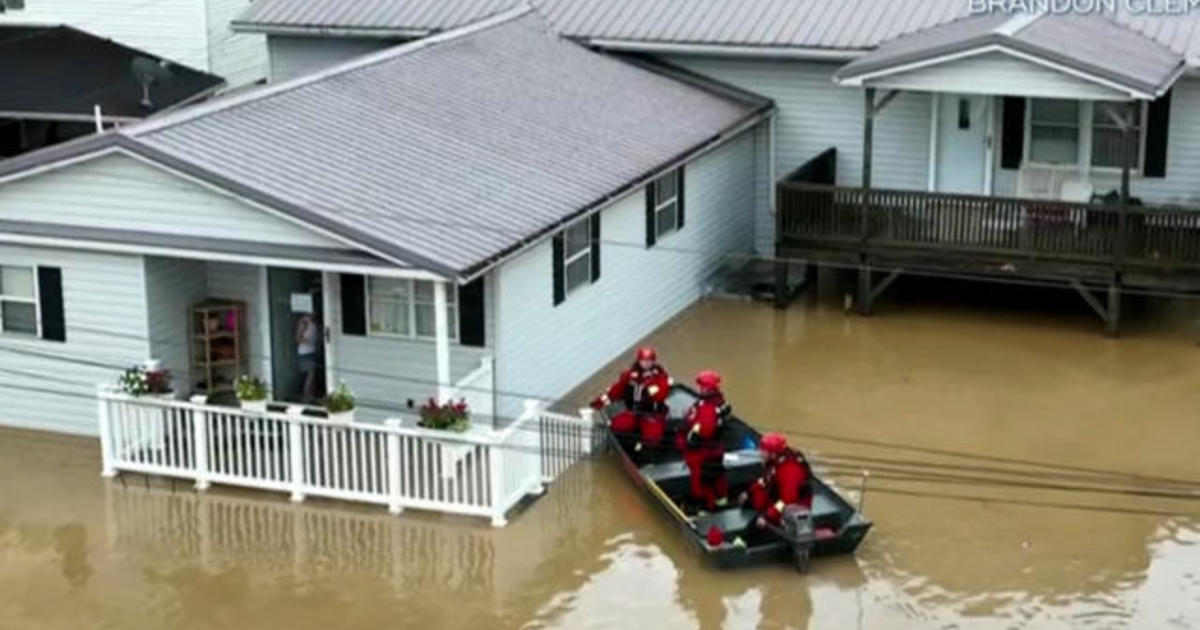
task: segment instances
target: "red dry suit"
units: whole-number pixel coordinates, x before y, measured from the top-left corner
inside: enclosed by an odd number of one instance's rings
[[[798,505],[810,510],[813,497],[811,468],[801,454],[791,449],[787,449],[779,456],[767,462],[764,475],[746,491],[751,508],[758,512],[771,524],[779,526],[784,509],[789,505]]]
[[[665,369],[657,363],[644,370],[636,362],[632,367],[622,372],[619,378],[609,388],[601,401],[606,402],[621,400],[626,408],[611,419],[611,428],[617,435],[629,435],[637,431],[640,435],[641,443],[647,446],[657,446],[661,441],[665,430],[666,418],[668,409],[665,403],[670,391],[670,379]]]
[[[690,494],[692,499],[703,504],[710,511],[714,509],[718,500],[724,499],[729,494],[723,461],[724,448],[721,442],[721,432],[728,409],[722,393],[716,391],[701,395],[688,411],[681,431],[677,436],[677,445],[681,450],[690,475]]]

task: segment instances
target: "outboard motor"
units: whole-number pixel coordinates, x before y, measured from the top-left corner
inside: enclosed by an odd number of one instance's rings
[[[811,552],[815,542],[815,530],[811,510],[800,506],[788,505],[782,515],[782,522],[783,530],[787,538],[792,545],[796,569],[801,573],[807,573],[810,565]]]

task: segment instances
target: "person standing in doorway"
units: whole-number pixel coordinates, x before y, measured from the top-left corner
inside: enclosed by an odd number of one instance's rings
[[[298,320],[295,333],[295,339],[297,350],[297,360],[301,381],[300,395],[302,403],[309,404],[315,401],[316,380],[318,367],[318,358],[317,349],[319,329],[315,316],[311,313],[303,313]]]

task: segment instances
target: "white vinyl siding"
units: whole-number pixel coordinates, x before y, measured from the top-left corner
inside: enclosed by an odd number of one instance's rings
[[[775,136],[776,176],[781,177],[830,147],[838,148],[837,184],[855,186],[861,183],[864,97],[862,89],[836,86],[831,79],[839,64],[797,61],[729,58],[672,54],[664,60],[695,72],[773,99],[778,107]],[[876,187],[925,190],[927,186],[931,100],[928,94],[905,92],[889,103],[876,120],[873,157],[873,182]],[[774,218],[769,213],[770,186],[764,186],[767,197],[758,204],[755,238],[757,249],[763,253],[773,252]],[[766,185],[765,171],[760,169],[760,181]],[[693,182],[685,177],[689,188]],[[766,142],[765,129],[761,138]]]
[[[267,45],[269,53],[270,77],[271,82],[281,82],[318,71],[366,54],[396,45],[396,41],[383,39],[365,38],[341,38],[267,35]]]
[[[686,228],[671,237],[671,248],[609,247],[601,258],[601,274],[595,284],[553,307],[552,284],[547,276],[554,249],[546,240],[498,268],[496,365],[497,407],[503,417],[518,413],[525,395],[557,399],[701,297],[709,281],[728,260],[728,254],[751,252],[754,241],[756,134],[752,129],[685,166]],[[646,190],[646,186],[601,211],[601,233],[605,242],[643,243],[646,229]]]
[[[433,339],[435,335],[434,287],[432,281],[376,277],[367,277],[368,332],[373,336],[392,336]],[[458,338],[458,326],[457,291],[452,288],[447,291],[447,309],[451,340]]]
[[[95,388],[99,383],[114,383],[121,370],[150,356],[147,338],[147,308],[142,257],[0,245],[0,261],[24,267],[51,266],[61,268],[66,332],[66,342],[47,341],[26,335],[0,335],[0,391],[6,402],[0,409],[0,423],[5,425],[94,435],[97,431]]]
[[[174,235],[219,238],[346,249],[348,246],[293,222],[192,181],[124,155],[108,155],[4,184],[0,189],[0,220],[20,221],[160,233]]]
[[[393,336],[367,336],[345,335],[342,330],[340,276],[332,273],[329,294],[324,298],[330,301],[332,317],[328,324],[332,334],[332,359],[334,383],[343,379],[359,397],[361,413],[359,417],[368,421],[379,421],[390,416],[394,417],[403,410],[410,399],[418,406],[425,400],[437,394],[436,347],[432,340]],[[479,367],[481,358],[493,354],[494,328],[494,277],[489,275],[485,281],[484,303],[486,347],[473,347],[452,343],[450,349],[451,381],[456,382]],[[459,326],[456,316],[448,322],[453,329]]]
[[[236,33],[230,28],[230,22],[247,9],[251,4],[251,0],[196,0],[206,2],[209,57],[209,71],[225,79],[230,87],[242,86],[266,79],[268,71],[268,56],[265,36],[258,34]]]

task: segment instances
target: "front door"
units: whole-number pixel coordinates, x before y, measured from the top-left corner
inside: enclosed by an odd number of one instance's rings
[[[271,356],[272,368],[272,396],[275,400],[304,403],[314,403],[325,396],[325,353],[323,311],[322,276],[320,272],[291,269],[269,268],[268,273],[268,284],[270,299]]]
[[[990,97],[974,95],[940,94],[939,98],[938,137],[936,164],[936,190],[942,192],[973,194],[988,194],[991,145],[991,125]]]

